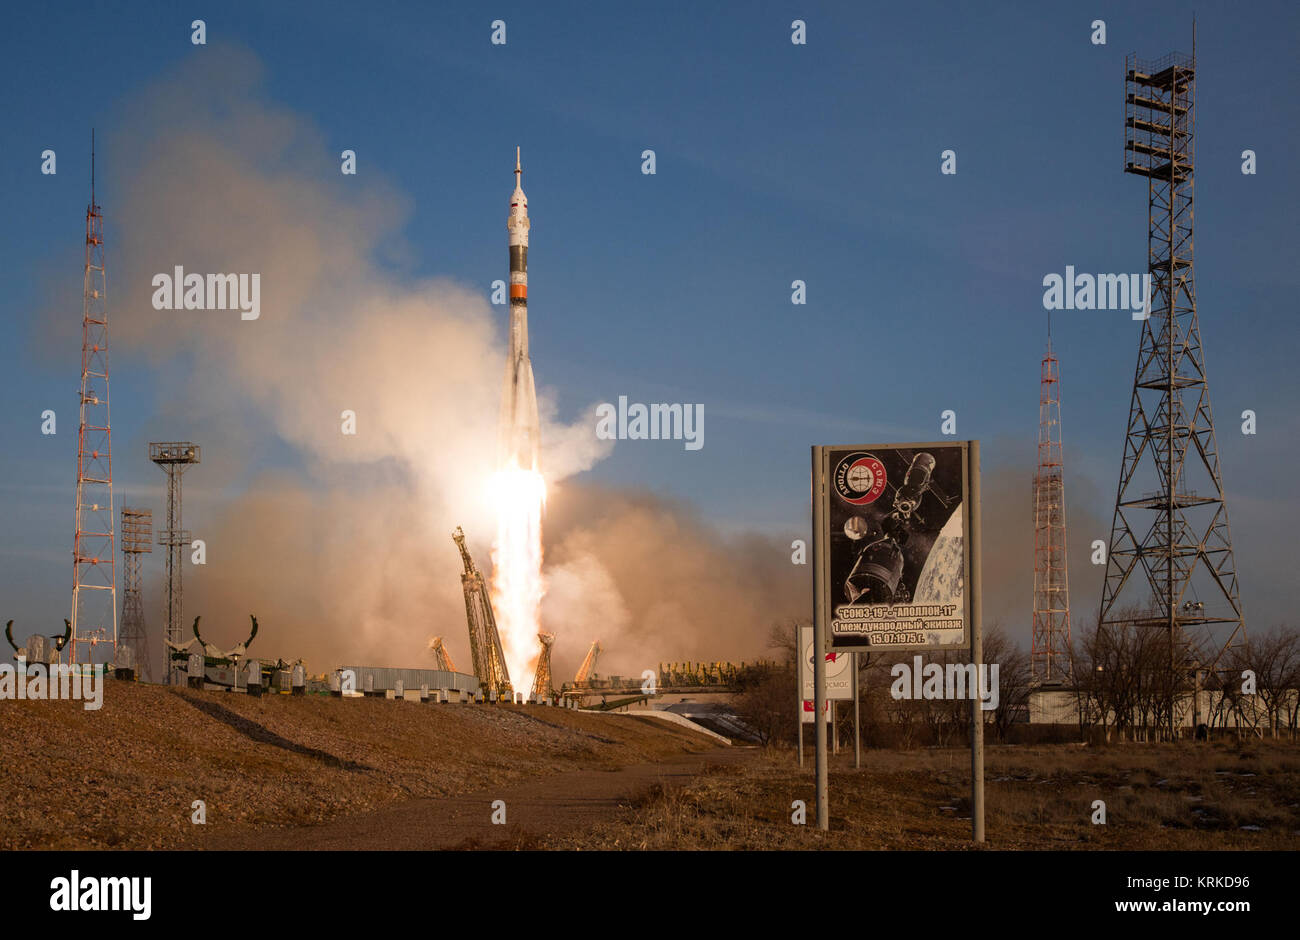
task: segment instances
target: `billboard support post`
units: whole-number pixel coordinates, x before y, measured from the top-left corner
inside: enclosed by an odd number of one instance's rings
[[[814,445],[811,451],[812,462],[813,542],[813,572],[814,710],[819,709],[826,700],[825,652],[827,641],[824,627],[826,623],[823,568],[829,564],[827,553],[826,515],[823,494],[825,486],[824,446]],[[827,747],[826,724],[817,713],[814,721],[815,732],[816,815],[818,829],[825,831],[829,828]]]
[[[860,720],[859,697],[859,653],[855,650],[852,654],[853,682],[854,735],[855,739],[855,769],[860,769],[861,748],[860,743]]]
[[[796,715],[796,724],[798,759],[798,765],[801,770],[804,766],[803,693],[803,677],[800,659],[796,658],[795,666],[795,683],[797,696]],[[797,624],[794,628],[795,634],[796,657],[800,657],[802,655],[800,630]]]
[[[971,575],[970,582],[970,656],[979,676],[983,668],[982,629],[982,599],[981,595],[982,573],[979,441],[970,441],[968,453],[969,479],[969,537],[971,542],[970,561]],[[972,840],[977,843],[985,842],[984,739],[983,699],[977,694],[972,697],[971,767]]]

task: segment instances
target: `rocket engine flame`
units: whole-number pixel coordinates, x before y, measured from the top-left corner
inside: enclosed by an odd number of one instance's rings
[[[540,631],[540,606],[545,591],[541,568],[542,562],[541,522],[545,499],[545,482],[537,469],[523,469],[512,459],[503,469],[492,475],[490,482],[491,498],[498,511],[497,538],[492,552],[493,572],[492,600],[513,689],[528,693],[539,654],[537,635]]]

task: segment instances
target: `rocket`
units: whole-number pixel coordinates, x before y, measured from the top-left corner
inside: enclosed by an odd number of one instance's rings
[[[540,432],[534,378],[529,355],[527,313],[527,258],[530,223],[527,210],[527,199],[521,187],[521,169],[519,151],[517,147],[515,174],[516,180],[507,221],[510,268],[510,301],[509,346],[505,370],[499,430],[499,463],[505,467],[513,460],[520,469],[537,470]]]

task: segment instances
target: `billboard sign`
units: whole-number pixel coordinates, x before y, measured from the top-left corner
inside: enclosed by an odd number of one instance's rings
[[[816,576],[823,596],[829,651],[949,649],[969,647],[971,546],[969,537],[969,442],[956,442],[820,447],[822,487],[813,497],[821,500],[824,532],[814,533],[822,550],[816,553]]]
[[[826,682],[826,698],[833,700],[851,700],[853,696],[853,675],[851,665],[854,655],[840,651],[828,651],[824,654]],[[814,641],[812,628],[800,626],[799,630],[800,634],[800,643],[803,653],[800,662],[800,673],[802,696],[810,711],[814,695]]]
[[[812,699],[806,699],[802,701],[801,722],[804,724],[810,724],[814,722],[814,705]],[[825,721],[829,723],[831,719],[830,700],[823,700],[822,714]]]

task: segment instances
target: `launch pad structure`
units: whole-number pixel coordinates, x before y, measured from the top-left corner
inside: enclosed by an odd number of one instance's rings
[[[538,636],[541,647],[532,688],[529,697],[531,701],[542,701],[554,695],[554,690],[551,669],[551,653],[555,638],[554,633],[540,632]]]
[[[599,655],[603,650],[598,639],[593,641],[584,659],[580,665],[575,675],[574,683],[579,685],[590,681],[595,678],[596,674],[595,670]]]
[[[457,672],[455,665],[444,645],[442,636],[435,636],[430,639],[428,647],[433,654],[437,663],[437,669],[442,671],[451,672]]]
[[[473,561],[465,544],[465,537],[461,528],[457,527],[452,536],[461,555],[464,568],[462,579],[474,673],[479,680],[481,688],[494,700],[504,697],[508,699],[514,697],[502,646],[485,580]]]
[[[1172,670],[1199,691],[1202,675],[1226,674],[1234,665],[1229,654],[1246,646],[1246,630],[1221,475],[1195,297],[1193,269],[1193,185],[1194,181],[1195,27],[1191,57],[1176,52],[1152,62],[1128,55],[1125,65],[1125,172],[1146,178],[1148,189],[1148,267],[1152,284],[1148,318],[1143,320],[1128,425],[1109,546],[1100,617],[1102,626],[1134,625],[1168,632]],[[1199,695],[1193,695],[1194,724],[1200,725]]]

